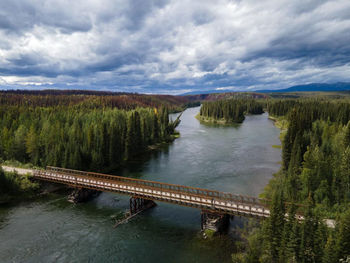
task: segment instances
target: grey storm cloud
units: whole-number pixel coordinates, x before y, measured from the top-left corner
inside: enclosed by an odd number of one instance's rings
[[[314,82],[350,81],[350,0],[325,1],[315,0],[300,1],[272,0],[263,1],[253,0],[238,1],[228,0],[209,1],[171,0],[167,1],[77,0],[0,0],[0,88],[53,87],[70,87],[138,92],[182,93],[191,90],[221,88],[244,90],[287,87],[291,85]]]

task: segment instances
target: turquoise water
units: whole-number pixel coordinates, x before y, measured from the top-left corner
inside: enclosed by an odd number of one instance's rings
[[[204,240],[200,234],[200,210],[168,204],[158,203],[158,206],[143,213],[125,224],[113,229],[115,219],[121,217],[128,207],[128,197],[109,193],[102,193],[99,197],[87,203],[75,205],[67,202],[65,194],[55,194],[30,202],[24,202],[15,206],[0,208],[0,262],[229,262],[233,251],[234,233],[236,228],[242,225],[242,220],[238,218],[232,221],[228,235],[219,236],[211,240]],[[149,154],[125,168],[115,173],[119,175],[185,185],[256,196],[260,193],[273,174],[278,171],[281,158],[281,151],[271,146],[279,143],[279,131],[267,117],[267,114],[251,116],[247,116],[243,124],[232,127],[209,126],[200,124],[194,117],[200,108],[190,108],[185,111],[181,118],[182,121],[178,128],[182,136],[159,152]]]

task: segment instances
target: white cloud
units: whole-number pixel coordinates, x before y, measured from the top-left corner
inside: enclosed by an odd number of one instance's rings
[[[350,41],[350,2],[346,0],[324,1],[315,0],[303,1],[270,0],[266,1],[231,1],[227,0],[205,1],[174,0],[170,1],[114,1],[110,0],[44,1],[14,0],[8,3],[0,2],[0,69],[1,83],[8,85],[52,85],[76,85],[89,88],[104,89],[108,88],[144,92],[161,92],[176,93],[182,90],[192,90],[197,88],[234,87],[242,90],[246,89],[272,87],[283,87],[304,82],[349,81]]]

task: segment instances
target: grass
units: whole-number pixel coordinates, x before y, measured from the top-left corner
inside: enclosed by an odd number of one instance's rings
[[[180,137],[180,133],[177,131],[176,131],[170,136],[174,139],[176,139]]]
[[[223,119],[206,118],[202,116],[201,117],[199,113],[195,116],[196,119],[200,121],[201,124],[210,125],[230,126],[240,125],[239,124],[241,123],[228,121],[222,118]]]
[[[281,142],[282,142],[284,138],[288,128],[288,121],[284,118],[286,117],[277,117],[269,115],[269,119],[273,120],[276,127],[280,129],[280,135],[279,137]],[[273,147],[278,145],[276,145],[272,146],[272,147],[276,148],[278,147]],[[279,147],[282,148],[282,146]]]
[[[282,149],[282,145],[272,145],[272,147],[278,149]]]
[[[288,128],[288,121],[283,117],[276,117],[269,115],[269,119],[273,120],[276,127],[282,130],[287,130]]]
[[[205,229],[204,232],[205,236],[209,238],[211,238],[215,235],[215,231],[210,229]]]
[[[202,116],[198,113],[195,117],[197,119],[202,122],[209,123],[225,124],[227,124],[227,121],[225,119],[221,119],[217,120],[213,118],[206,118]]]

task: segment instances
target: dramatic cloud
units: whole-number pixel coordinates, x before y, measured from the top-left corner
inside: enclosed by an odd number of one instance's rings
[[[298,1],[270,0],[266,1],[252,0],[231,1],[227,0],[211,1],[175,0],[171,1],[113,0],[12,0],[0,2],[0,88],[80,88],[152,93],[158,92],[175,94],[198,89],[227,89],[242,90],[284,88],[292,85],[314,82],[327,82],[350,81],[350,0],[331,1],[311,0]]]

